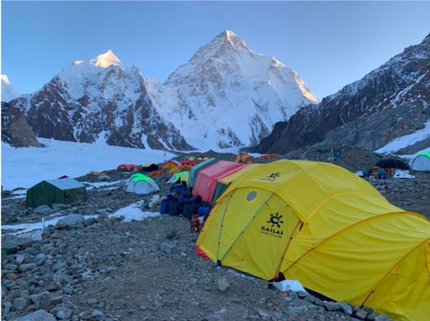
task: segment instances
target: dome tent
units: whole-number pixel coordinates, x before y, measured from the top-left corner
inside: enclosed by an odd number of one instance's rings
[[[141,173],[137,173],[135,174],[134,174],[127,180],[126,185],[126,191],[128,192],[132,192],[138,194],[147,194],[153,192],[161,190],[153,179]]]
[[[423,316],[430,315],[430,243],[430,223],[424,216],[403,210],[391,204],[371,185],[361,178],[338,166],[321,162],[281,160],[259,166],[245,173],[234,180],[216,202],[197,240],[197,247],[217,264],[234,268],[269,281],[277,278],[281,273],[286,279],[297,280],[306,288],[337,301],[372,307],[377,312],[386,314],[396,320],[422,320]]]
[[[388,168],[401,169],[405,170],[409,169],[409,165],[405,162],[401,160],[397,159],[390,158],[388,159],[383,159],[379,161],[374,165],[381,168]]]
[[[421,153],[415,156],[411,163],[411,168],[412,170],[421,171],[430,171],[430,152],[424,152],[426,153]]]

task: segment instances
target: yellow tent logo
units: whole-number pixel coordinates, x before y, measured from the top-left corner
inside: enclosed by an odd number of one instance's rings
[[[261,226],[261,233],[266,234],[268,234],[277,237],[282,238],[283,234],[283,230],[281,230],[281,224],[283,224],[282,217],[283,216],[278,213],[274,213],[276,214],[270,214],[270,219],[265,222],[271,225],[269,226]]]
[[[273,225],[270,227],[274,227],[275,225],[279,228],[281,228],[281,225],[279,225],[285,223],[280,219],[282,219],[282,215],[279,215],[279,213],[274,213],[276,214],[270,214],[270,219],[265,223],[269,223]]]
[[[268,181],[274,181],[278,178],[280,177],[281,173],[279,172],[275,172],[265,177],[261,178],[261,180]]]

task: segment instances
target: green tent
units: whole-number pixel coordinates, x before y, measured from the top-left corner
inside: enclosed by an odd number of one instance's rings
[[[412,162],[411,166],[412,170],[421,171],[430,171],[430,152],[426,152],[416,155]]]
[[[79,182],[71,178],[61,178],[63,179],[49,180],[45,180],[40,182],[27,190],[26,199],[26,205],[35,208],[42,205],[47,205],[51,207],[55,203],[70,204],[76,201],[83,201],[87,200],[87,194],[85,186]]]
[[[128,192],[132,192],[136,194],[147,194],[153,192],[161,190],[153,179],[141,173],[136,173],[131,176],[128,180],[126,184],[126,191]]]

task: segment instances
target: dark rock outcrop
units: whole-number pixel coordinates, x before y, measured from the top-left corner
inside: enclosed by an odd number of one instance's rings
[[[44,145],[37,141],[37,139],[34,133],[30,127],[26,119],[20,110],[16,108],[5,102],[2,102],[2,133],[1,137],[2,141],[14,147],[28,147],[32,146],[37,147],[43,147]]]

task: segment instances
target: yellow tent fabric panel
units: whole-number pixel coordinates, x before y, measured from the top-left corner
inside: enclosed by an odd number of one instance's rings
[[[391,204],[368,182],[344,169],[328,163],[281,160],[256,167],[235,178],[217,201],[197,241],[197,246],[215,262],[234,268],[270,281],[281,272],[288,279],[297,279],[306,287],[335,300],[368,306],[397,320],[426,321],[423,317],[430,315],[430,222],[422,215],[405,211]]]
[[[347,229],[342,233],[338,233],[310,249],[306,242],[302,243],[302,238],[298,234],[290,247],[305,254],[293,263],[284,261],[281,270],[288,279],[298,279],[306,287],[338,301],[346,301],[358,305],[365,305],[374,307],[378,312],[393,315],[393,309],[387,309],[388,302],[400,306],[405,310],[410,297],[416,296],[421,298],[407,311],[409,316],[416,315],[417,304],[426,298],[430,303],[430,283],[424,250],[423,243],[428,242],[430,235],[430,226],[422,216],[406,212],[394,214],[386,214],[358,223]],[[417,243],[422,252],[412,256],[411,252],[416,252]],[[416,284],[406,296],[405,293],[407,288],[414,283]],[[427,289],[423,294],[422,283]],[[330,264],[321,264],[321,262],[330,262]],[[349,285],[343,287],[342,282]],[[424,223],[425,229],[420,228]]]
[[[304,222],[301,232],[301,241],[305,249],[313,247],[323,240],[337,233],[354,224],[381,214],[404,211],[387,202],[381,196],[377,197],[370,197],[366,195],[349,194],[342,197],[334,198],[320,207],[318,211],[313,215],[311,220]],[[295,260],[303,254],[302,252],[296,252],[296,248],[289,253],[288,259]]]
[[[280,266],[281,260],[273,260],[273,257],[282,257],[290,234],[297,224],[297,217],[292,213],[292,209],[279,197],[268,191],[259,191],[252,200],[254,189],[240,189],[223,203],[217,203],[213,210],[220,210],[223,215],[210,215],[203,229],[204,239],[201,240],[201,249],[208,252],[208,256],[215,262],[222,261],[223,265],[231,266],[235,268],[260,277],[264,279],[271,279]],[[205,230],[205,226],[210,225],[210,229]],[[240,215],[245,212],[249,215]],[[213,247],[216,251],[210,251]],[[271,202],[266,204],[267,199]]]
[[[377,306],[379,311],[391,316],[395,320],[405,321],[410,320],[426,320],[429,315],[430,296],[428,290],[430,280],[428,274],[429,270],[425,268],[426,262],[424,254],[426,246],[430,246],[428,241],[421,244],[412,251],[409,254],[387,277],[386,281],[377,287],[377,291],[364,303],[369,306]]]
[[[306,161],[290,161],[283,160],[261,165],[245,173],[233,181],[224,194],[228,194],[228,192],[243,184],[263,189],[276,190],[296,211],[303,221],[306,221],[318,208],[322,203],[326,202],[328,197],[333,197],[338,193],[346,194],[351,193],[365,194],[372,196],[381,198],[381,201],[388,203],[380,194],[379,192],[363,179],[340,167],[326,163],[321,167],[321,163]]]

